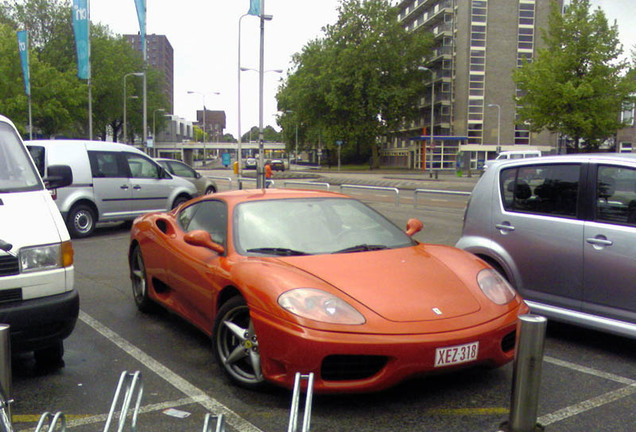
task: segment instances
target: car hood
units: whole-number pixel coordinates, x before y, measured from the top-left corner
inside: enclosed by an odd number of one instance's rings
[[[454,318],[478,312],[481,307],[472,290],[466,284],[450,267],[451,263],[447,263],[429,253],[424,245],[387,250],[317,256],[283,258],[285,262],[316,277],[321,279],[389,321],[398,322],[414,322]]]

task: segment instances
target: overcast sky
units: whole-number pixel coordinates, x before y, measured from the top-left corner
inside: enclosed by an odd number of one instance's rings
[[[238,123],[238,40],[239,18],[249,10],[250,0],[147,0],[147,34],[159,34],[166,35],[174,50],[174,114],[189,120],[196,120],[196,109],[202,109],[203,97],[187,91],[204,92],[207,109],[226,111],[226,131],[237,137]],[[275,96],[280,81],[291,65],[291,56],[300,51],[307,42],[323,35],[321,28],[336,21],[339,0],[263,0],[266,14],[273,15],[273,20],[265,23],[265,70],[284,69],[283,75],[269,71],[264,77],[264,125],[276,126],[275,117],[277,112]],[[139,28],[134,0],[90,0],[91,22],[107,25],[117,34],[135,34]],[[619,29],[627,54],[636,43],[636,0],[590,0],[594,6],[601,6],[610,20],[618,19]],[[241,133],[259,124],[258,73],[248,71],[241,74]],[[241,67],[259,69],[260,20],[253,16],[247,16],[241,20]]]

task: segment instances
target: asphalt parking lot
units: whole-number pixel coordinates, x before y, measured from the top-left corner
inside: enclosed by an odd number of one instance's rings
[[[144,387],[138,430],[173,431],[201,430],[205,413],[225,413],[230,431],[278,431],[287,429],[291,395],[287,390],[273,389],[263,392],[253,392],[230,386],[215,364],[207,338],[175,316],[166,313],[142,314],[137,311],[131,297],[126,258],[128,235],[126,228],[114,226],[101,228],[95,237],[76,241],[76,286],[80,291],[82,312],[76,330],[66,343],[65,368],[53,371],[39,370],[29,355],[19,356],[13,360],[13,412],[16,431],[33,430],[41,412],[62,410],[67,416],[67,428],[77,431],[102,431],[119,376],[122,371],[141,371]],[[419,378],[380,393],[350,396],[314,396],[311,431],[493,431],[507,418],[510,401],[512,364],[496,370],[469,370],[454,374]],[[545,344],[538,421],[549,431],[636,431],[636,346],[633,340],[567,326],[550,323]],[[365,194],[363,198],[401,226],[411,215],[424,219],[426,228],[418,240],[451,243],[461,227],[462,207],[456,203],[431,202],[416,209],[404,203],[398,209],[391,199],[378,199]]]

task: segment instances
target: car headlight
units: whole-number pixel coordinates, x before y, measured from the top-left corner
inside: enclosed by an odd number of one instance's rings
[[[510,303],[516,296],[516,292],[504,278],[499,273],[492,269],[484,269],[479,272],[477,276],[477,282],[482,291],[490,300],[499,305],[504,305]]]
[[[20,259],[21,271],[24,273],[59,268],[68,267],[73,264],[73,249],[70,241],[59,244],[44,245],[22,248],[19,255]]]
[[[333,295],[319,289],[305,288],[298,288],[286,292],[279,296],[278,302],[281,307],[290,312],[301,317],[313,320],[327,323],[353,325],[360,325],[365,323],[366,321],[363,315],[345,301]]]

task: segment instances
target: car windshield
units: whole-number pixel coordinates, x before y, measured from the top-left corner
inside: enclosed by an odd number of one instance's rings
[[[41,190],[43,186],[35,169],[27,151],[11,126],[0,121],[0,193],[6,193],[37,190]]]
[[[237,251],[242,254],[273,255],[285,256],[360,252],[374,250],[411,246],[415,243],[407,234],[371,208],[354,199],[336,198],[304,198],[296,199],[267,200],[242,203],[234,211],[234,240]]]

